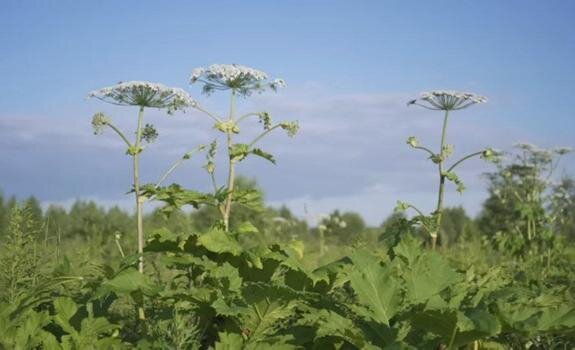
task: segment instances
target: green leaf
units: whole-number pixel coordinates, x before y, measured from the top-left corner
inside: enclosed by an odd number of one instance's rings
[[[299,240],[293,240],[289,243],[288,248],[296,253],[298,258],[302,259],[304,258],[305,250],[305,244],[303,241]]]
[[[421,245],[421,241],[411,236],[407,236],[402,238],[400,242],[393,248],[393,253],[397,256],[399,256],[406,260],[409,265],[413,264],[416,260],[422,253]]]
[[[249,146],[250,145],[240,143],[236,143],[230,148],[229,152],[229,156],[230,160],[235,161],[241,161],[246,158],[249,153],[250,153]]]
[[[243,339],[241,335],[234,333],[222,333],[224,332],[218,334],[219,340],[215,345],[215,350],[234,350],[243,349]]]
[[[120,272],[112,279],[102,283],[102,289],[120,294],[128,294],[135,291],[141,291],[146,295],[155,295],[160,289],[150,281],[149,277],[139,272],[136,268],[130,267]]]
[[[467,322],[467,327],[465,327],[463,322],[459,321],[458,323],[459,329],[455,339],[454,344],[459,345],[464,345],[473,341],[487,338],[499,334],[502,329],[501,324],[497,318],[497,317],[482,309],[478,309],[464,314],[469,322]]]
[[[96,318],[87,318],[82,321],[82,332],[85,332],[95,334],[100,334],[108,332],[120,327],[111,323],[106,319],[102,317]]]
[[[222,281],[222,285],[220,287],[220,291],[225,292],[223,291],[239,292],[242,285],[242,280],[237,269],[228,263],[226,262],[222,265],[217,267],[211,272],[211,276],[218,279]]]
[[[436,295],[445,289],[461,280],[462,276],[451,268],[446,260],[437,253],[426,253],[418,257],[407,265],[402,276],[405,280],[407,289],[407,300],[412,304],[419,304],[427,302],[431,297]],[[413,255],[409,258],[413,259]]]
[[[414,326],[419,329],[431,332],[441,337],[442,341],[447,344],[449,343],[451,337],[454,333],[455,327],[457,327],[458,313],[456,310],[442,309],[436,310],[426,310],[423,312],[411,315],[410,319]]]
[[[382,323],[389,326],[391,318],[401,309],[401,290],[400,281],[393,276],[389,268],[381,266],[378,260],[373,260],[369,263],[361,265],[355,265],[356,269],[350,274],[350,283],[357,296],[360,303],[365,308],[359,309],[362,316],[367,316],[378,322]]]
[[[247,260],[248,266],[253,267],[260,270],[264,267],[261,257],[255,252],[251,251],[245,251],[245,256]]]
[[[54,321],[67,333],[73,336],[77,336],[77,330],[71,325],[70,320],[76,313],[78,309],[76,305],[72,299],[67,297],[60,297],[62,298],[57,298],[54,302],[55,313],[54,317]]]
[[[234,193],[233,201],[236,203],[241,204],[250,208],[257,211],[263,211],[262,203],[263,204],[261,191],[254,189],[236,189]]]
[[[156,230],[152,231],[147,240],[145,248],[145,252],[174,252],[179,251],[180,239],[178,235],[172,232],[166,228],[161,228]]]
[[[195,266],[204,266],[206,262],[199,257],[194,256],[187,254],[183,254],[181,255],[165,255],[161,257],[161,261],[169,268],[174,267],[180,269],[185,270],[190,267]],[[216,264],[212,262],[214,265]]]
[[[315,330],[315,340],[325,337],[338,337],[361,349],[365,346],[364,336],[361,332],[350,319],[344,317],[332,311],[323,309],[321,310],[309,309],[298,323],[299,324],[313,327]]]
[[[265,152],[262,150],[258,148],[255,148],[251,150],[250,153],[263,158],[269,161],[274,164],[276,164],[276,162],[274,157],[272,154]]]
[[[412,322],[415,327],[435,334],[441,337],[442,341],[447,344],[453,340],[453,345],[457,346],[467,344],[480,339],[484,339],[501,333],[501,325],[495,316],[490,314],[484,310],[475,310],[466,315],[461,311],[445,309],[435,309],[433,310],[426,310],[411,317]]]
[[[324,281],[325,283],[318,284],[321,287],[330,290],[337,287],[343,287],[349,280],[348,276],[353,269],[352,261],[348,256],[328,264],[320,267],[313,271],[313,273],[319,281]]]
[[[197,209],[201,205],[210,203],[213,199],[211,195],[191,190],[184,189],[179,184],[173,184],[167,187],[161,187],[157,188],[153,185],[142,185],[142,194],[150,198],[166,203],[166,207],[162,208],[162,212],[168,215],[173,211],[186,205],[190,205]]]
[[[218,315],[225,316],[237,316],[248,313],[249,309],[243,305],[239,305],[225,301],[224,298],[217,298],[211,305]]]
[[[571,302],[571,305],[567,304],[561,305],[555,308],[546,308],[541,314],[538,320],[538,329],[541,331],[557,331],[567,329],[575,330],[575,307]]]
[[[71,298],[67,297],[60,297],[55,299],[53,303],[56,314],[64,320],[68,321],[77,313],[78,308],[75,302]]]
[[[280,286],[271,285],[262,283],[250,283],[245,286],[242,293],[245,301],[248,305],[249,312],[240,317],[241,325],[248,335],[248,343],[254,344],[270,340],[278,336],[278,332],[286,326],[284,321],[295,315],[296,307],[303,302],[301,296],[288,288]]]
[[[212,252],[219,253],[229,253],[235,256],[239,256],[243,251],[243,249],[237,241],[229,234],[224,231],[220,230],[213,230],[201,235],[198,239],[198,243],[200,244],[208,250]]]
[[[248,234],[259,233],[259,232],[258,228],[254,226],[251,222],[247,221],[245,221],[240,224],[235,231],[240,234]]]

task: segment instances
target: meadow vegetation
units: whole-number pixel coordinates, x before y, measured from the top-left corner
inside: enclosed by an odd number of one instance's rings
[[[207,110],[183,90],[145,82],[128,82],[96,91],[90,96],[138,110],[135,132],[129,134],[117,128],[109,116],[96,112],[92,123],[97,133],[112,132],[123,140],[133,167],[133,184],[126,184],[134,198],[135,212],[101,208],[97,203],[77,201],[68,209],[52,206],[43,211],[34,197],[21,201],[0,195],[0,349],[488,349],[573,349],[575,345],[575,181],[567,175],[557,176],[560,158],[568,155],[570,149],[543,149],[523,143],[504,153],[487,148],[447,164],[455,146],[447,144],[448,113],[486,101],[483,96],[446,91],[433,91],[409,103],[444,112],[440,149],[436,153],[411,136],[407,145],[424,152],[438,169],[437,209],[426,214],[410,203],[398,202],[398,210],[376,227],[369,227],[358,213],[335,211],[321,217],[313,226],[287,209],[267,207],[264,193],[255,180],[239,176],[236,170],[247,157],[257,157],[275,163],[273,155],[259,147],[259,140],[281,129],[290,137],[297,136],[298,124],[291,121],[274,122],[270,113],[262,110],[239,115],[235,105],[254,93],[277,90],[285,84],[281,79],[269,80],[264,72],[237,65],[216,65],[192,71],[191,84],[202,84],[204,93],[229,92],[229,112],[224,116]],[[208,145],[194,145],[155,183],[143,183],[138,156],[162,133],[144,122],[144,111],[150,107],[212,118],[216,138]],[[495,171],[484,174],[489,194],[478,217],[472,218],[460,207],[445,207],[445,187],[453,185],[462,193],[465,186],[453,170],[466,160],[477,155],[496,164]],[[204,172],[214,191],[206,193],[169,183],[169,176],[188,158],[205,157]],[[242,124],[256,120],[262,128],[257,135],[244,135]],[[163,204],[145,215],[144,205],[152,200]],[[218,156],[227,160],[225,169],[216,168]]]

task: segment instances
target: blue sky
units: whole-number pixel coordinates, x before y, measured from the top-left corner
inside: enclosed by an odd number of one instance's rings
[[[85,100],[86,92],[124,80],[148,80],[185,88],[199,100],[215,109],[222,108],[220,97],[201,97],[199,87],[187,85],[191,69],[213,63],[241,63],[285,79],[289,86],[275,95],[265,94],[244,102],[244,107],[267,108],[276,118],[299,119],[303,133],[293,140],[277,135],[265,145],[279,157],[276,167],[250,160],[239,171],[258,178],[272,204],[287,203],[300,214],[305,202],[317,214],[338,207],[361,212],[372,223],[379,223],[398,199],[410,199],[430,208],[434,199],[433,167],[404,147],[404,139],[413,133],[432,146],[437,140],[440,116],[426,111],[407,109],[405,102],[422,91],[434,89],[469,90],[489,96],[489,103],[460,112],[450,127],[450,139],[461,152],[490,144],[507,150],[516,141],[527,141],[544,146],[574,146],[575,120],[571,101],[575,86],[575,3],[571,1],[309,1],[168,1],[3,1],[0,5],[0,185],[4,193],[22,197],[33,194],[46,203],[67,203],[76,198],[98,199],[104,204],[127,203],[123,194],[129,186],[129,162],[112,136],[91,136],[90,116],[99,109],[109,112],[127,128],[132,126],[134,111]],[[168,118],[154,111],[149,118],[158,125],[161,140],[151,148],[144,167],[152,179],[182,151],[212,138],[209,122],[196,114]],[[470,162],[462,174],[468,182],[469,193],[463,197],[449,191],[448,204],[462,204],[476,213],[485,194],[485,181],[478,176],[491,168],[480,162]],[[173,179],[200,188],[207,185],[204,176],[193,162]],[[573,156],[564,163],[568,172],[575,170]]]

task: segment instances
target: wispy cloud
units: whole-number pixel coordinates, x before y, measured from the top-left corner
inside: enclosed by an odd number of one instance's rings
[[[298,119],[302,130],[293,140],[284,135],[275,135],[262,142],[261,147],[277,155],[278,163],[275,167],[262,160],[249,160],[239,166],[240,174],[257,177],[272,205],[287,204],[302,216],[304,204],[314,213],[324,213],[338,208],[360,212],[370,224],[379,224],[388,215],[398,199],[411,201],[430,211],[435,200],[436,169],[426,158],[425,154],[411,150],[405,143],[407,136],[416,135],[422,143],[437,149],[442,114],[406,106],[406,102],[413,96],[407,93],[335,94],[313,84],[296,89],[283,91],[276,95],[255,96],[239,105],[241,110],[267,110],[276,120]],[[67,117],[0,117],[0,165],[9,171],[2,173],[0,181],[6,192],[19,195],[36,194],[45,202],[65,204],[76,198],[95,199],[110,206],[117,201],[130,208],[130,201],[120,195],[130,188],[130,163],[122,151],[124,146],[110,133],[96,137],[91,134],[88,113],[84,119]],[[155,180],[180,155],[199,144],[205,144],[218,135],[207,118],[194,111],[169,117],[158,111],[151,111],[145,118],[157,125],[160,135],[158,142],[150,146],[143,156],[144,173],[149,176],[145,181]],[[448,142],[456,145],[455,159],[467,153],[488,146],[507,148],[517,140],[529,138],[529,134],[518,128],[513,130],[498,128],[490,106],[486,105],[457,112],[451,120]],[[462,204],[473,213],[477,212],[485,195],[485,185],[479,174],[494,168],[478,160],[473,160],[461,167],[460,176],[466,183],[470,191],[461,197],[449,185],[447,205]],[[209,189],[208,179],[200,168],[203,155],[193,160],[174,175],[173,180],[196,188]],[[122,129],[131,130],[135,120],[128,109],[105,108]],[[259,125],[242,127],[248,133],[256,133]]]

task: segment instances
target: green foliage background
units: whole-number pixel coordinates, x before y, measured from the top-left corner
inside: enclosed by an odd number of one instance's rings
[[[190,212],[174,208],[167,217],[161,208],[145,216],[147,243],[145,255],[149,268],[144,276],[137,271],[137,255],[128,247],[135,247],[134,216],[118,208],[105,209],[92,202],[77,201],[69,210],[52,206],[43,211],[33,197],[19,203],[15,198],[0,198],[0,349],[113,349],[130,348],[153,349],[320,349],[572,349],[575,345],[575,248],[572,242],[575,224],[575,192],[572,178],[563,178],[557,186],[545,184],[539,200],[526,203],[509,202],[505,195],[532,185],[519,175],[512,181],[500,181],[512,164],[503,164],[488,177],[490,194],[478,219],[470,218],[461,207],[445,209],[439,250],[431,251],[422,229],[402,214],[393,214],[378,227],[367,227],[358,213],[334,211],[320,222],[323,228],[311,227],[284,207],[278,209],[266,207],[262,191],[253,179],[237,178],[238,189],[260,193],[249,205],[234,203],[229,234],[218,228],[218,211],[206,205]],[[537,223],[537,236],[528,237],[525,233],[527,219]],[[146,321],[138,320],[137,305],[146,307]]]

